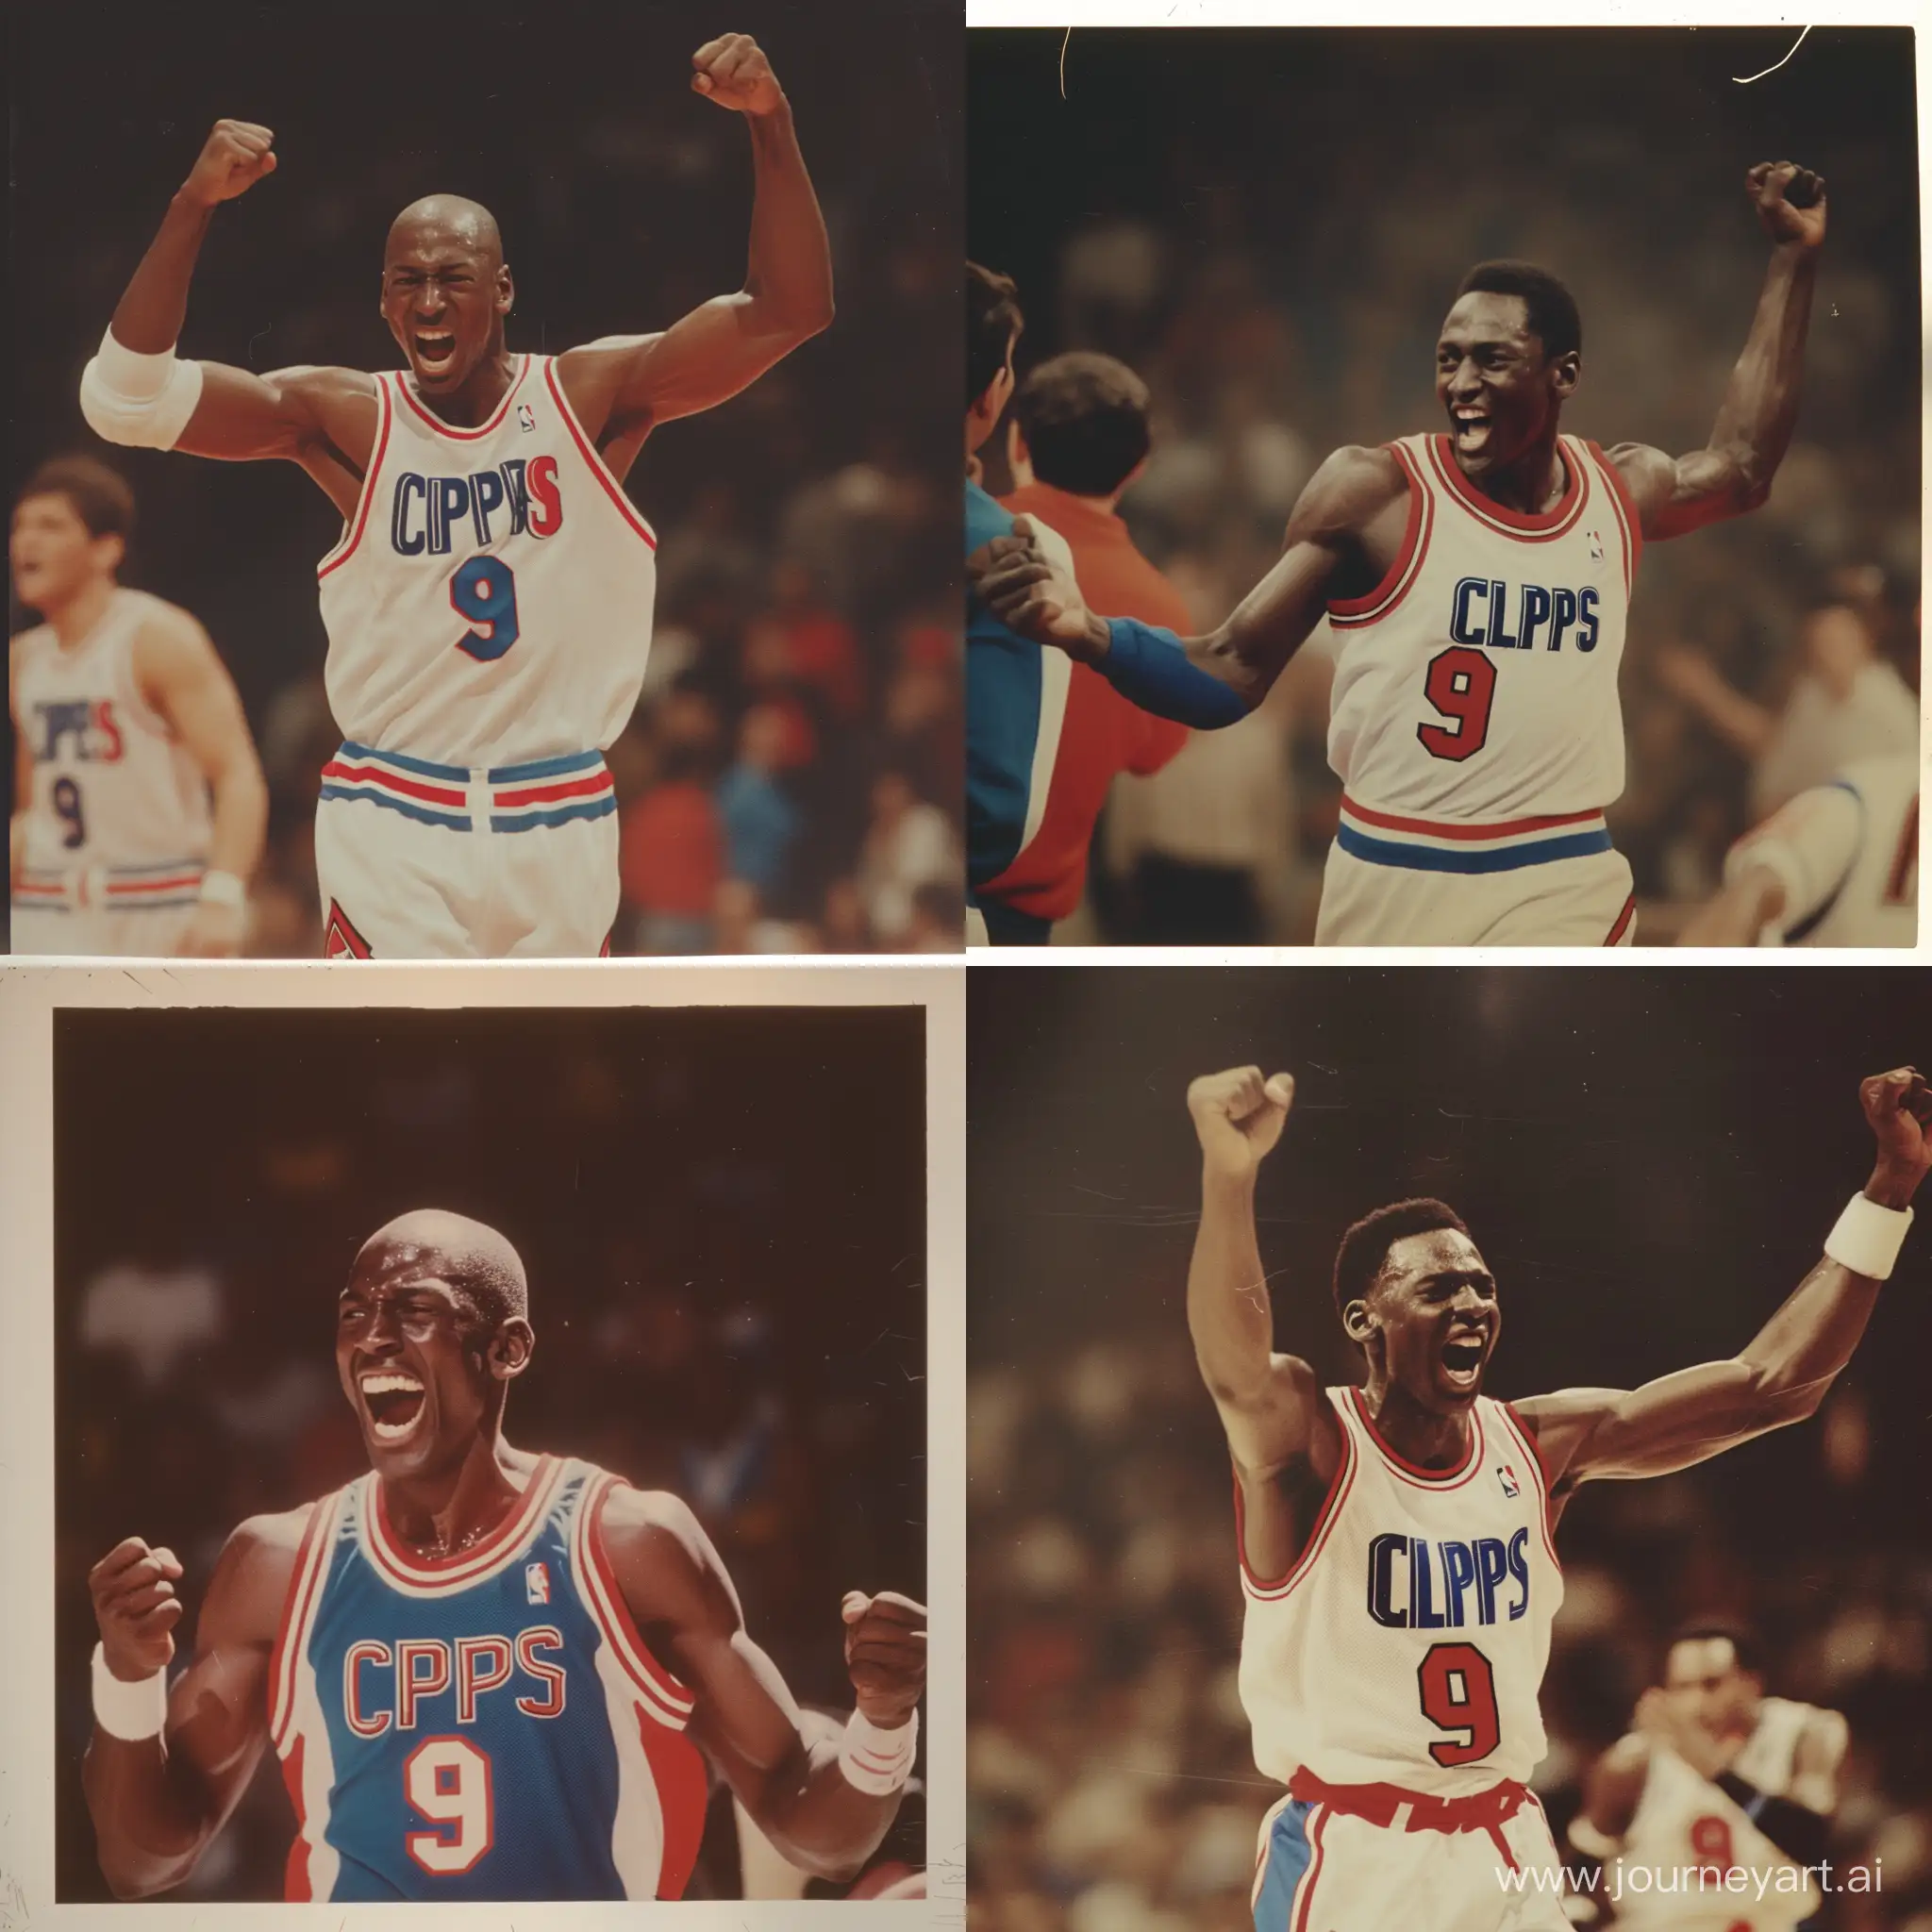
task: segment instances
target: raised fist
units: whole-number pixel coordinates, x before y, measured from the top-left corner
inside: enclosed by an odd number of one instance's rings
[[[115,1677],[137,1683],[166,1668],[175,1652],[173,1632],[185,1608],[173,1588],[184,1574],[180,1563],[168,1548],[153,1549],[140,1538],[127,1538],[92,1568],[89,1582],[106,1662]]]
[[[210,208],[225,200],[235,198],[276,168],[272,130],[258,125],[225,118],[217,122],[181,191],[188,199]]]
[[[691,89],[728,109],[753,115],[768,113],[783,103],[784,96],[765,54],[749,35],[733,33],[718,37],[699,48],[693,55]]]
[[[1756,208],[1761,226],[1774,242],[1792,244],[1808,249],[1821,245],[1825,234],[1826,208],[1824,178],[1811,171],[1787,161],[1758,163],[1747,173],[1747,191]]]
[[[859,1709],[869,1722],[885,1728],[897,1727],[919,1702],[926,1675],[927,1613],[924,1606],[899,1593],[885,1591],[874,1596],[857,1591],[846,1593],[841,1605],[845,1658]]]
[[[1250,1066],[1202,1076],[1191,1083],[1186,1099],[1207,1162],[1217,1170],[1239,1177],[1252,1174],[1278,1141],[1293,1100],[1293,1077],[1282,1072],[1264,1079],[1258,1067]]]
[[[1917,1069],[1906,1067],[1865,1079],[1860,1086],[1860,1105],[1878,1142],[1874,1181],[1884,1180],[1889,1193],[1903,1191],[1904,1198],[1890,1205],[1904,1206],[1932,1164],[1932,1091]]]
[[[1090,614],[1074,573],[1070,552],[1056,532],[1036,526],[1030,517],[1015,517],[1010,533],[992,540],[967,558],[966,567],[971,587],[1006,625],[1038,643],[1057,646],[1077,659],[1091,662],[1106,641],[1106,627]]]

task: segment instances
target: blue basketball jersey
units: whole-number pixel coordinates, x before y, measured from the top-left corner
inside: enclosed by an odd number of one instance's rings
[[[270,1668],[271,1731],[299,1823],[285,1886],[289,1900],[442,1902],[678,1898],[696,1858],[709,1784],[704,1759],[685,1731],[693,1698],[646,1651],[617,1589],[598,1526],[603,1504],[618,1478],[583,1462],[542,1457],[508,1520],[478,1546],[433,1563],[406,1550],[387,1524],[379,1482],[373,1472],[313,1506]]]

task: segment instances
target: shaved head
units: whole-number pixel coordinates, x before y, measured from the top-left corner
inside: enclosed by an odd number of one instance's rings
[[[370,1236],[358,1255],[358,1274],[365,1257],[380,1257],[385,1265],[429,1265],[451,1286],[468,1294],[485,1320],[494,1327],[510,1319],[528,1320],[526,1274],[517,1251],[501,1232],[474,1219],[444,1210],[425,1208],[401,1214]]]
[[[386,258],[398,250],[440,243],[456,245],[485,258],[491,269],[503,265],[503,245],[496,219],[487,208],[462,196],[432,193],[410,204],[392,221],[386,246]]]

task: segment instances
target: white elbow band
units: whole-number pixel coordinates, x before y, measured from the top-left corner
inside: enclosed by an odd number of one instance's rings
[[[246,904],[246,885],[241,877],[231,873],[218,870],[207,870],[202,875],[198,892],[199,902],[239,909]]]
[[[92,1703],[95,1721],[100,1730],[124,1740],[138,1741],[161,1735],[165,1725],[168,1698],[166,1674],[164,1670],[138,1682],[129,1683],[116,1676],[106,1663],[103,1645],[97,1643],[92,1656]]]
[[[888,1730],[874,1725],[858,1710],[855,1709],[842,1733],[838,1760],[840,1771],[846,1781],[861,1791],[882,1796],[892,1795],[902,1789],[909,1777],[916,1752],[919,1720],[916,1708],[903,1726]]]
[[[193,414],[203,390],[203,372],[200,363],[177,361],[172,348],[160,354],[140,354],[120,343],[109,329],[83,374],[79,394],[83,417],[102,439],[121,445],[167,449],[174,447]]]
[[[1914,1215],[1912,1208],[1891,1209],[1870,1200],[1862,1192],[1852,1197],[1825,1241],[1824,1253],[1831,1259],[1857,1274],[1878,1281],[1888,1280]]]

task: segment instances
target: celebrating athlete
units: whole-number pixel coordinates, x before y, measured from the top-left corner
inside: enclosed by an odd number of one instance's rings
[[[1628,863],[1614,851],[1602,813],[1624,789],[1624,741],[1616,687],[1628,603],[1641,547],[1756,508],[1766,500],[1797,417],[1804,342],[1825,221],[1824,182],[1809,171],[1783,161],[1751,168],[1746,190],[1774,250],[1755,318],[1707,447],[1677,458],[1641,443],[1600,446],[1559,431],[1561,409],[1582,378],[1581,325],[1573,296],[1555,275],[1524,262],[1484,262],[1466,275],[1436,345],[1436,391],[1448,428],[1372,450],[1344,446],[1324,460],[1291,514],[1282,558],[1220,628],[1197,639],[1089,611],[1072,576],[1020,525],[979,550],[968,568],[978,593],[1013,627],[1092,665],[1143,708],[1203,728],[1233,724],[1257,704],[1324,615],[1338,641],[1327,753],[1346,790],[1325,872],[1315,941],[1340,944],[1629,944],[1634,903]]]
[[[116,309],[80,391],[86,420],[107,440],[234,460],[279,458],[299,464],[343,514],[342,537],[318,566],[329,703],[346,741],[324,772],[314,845],[330,957],[587,956],[602,950],[618,905],[616,799],[601,754],[626,724],[644,676],[655,584],[655,537],[619,478],[652,427],[725,402],[832,319],[826,232],[793,131],[790,106],[764,54],[747,35],[725,34],[692,56],[694,92],[746,119],[756,170],[748,272],[741,291],[706,303],[659,334],[605,339],[554,358],[509,352],[505,332],[516,291],[494,218],[474,201],[435,193],[402,210],[387,237],[379,308],[408,366],[388,374],[302,366],[264,375],[175,358],[196,259],[214,210],[275,172],[273,131],[242,120],[218,122]]]
[[[1294,1083],[1250,1067],[1196,1079],[1188,1099],[1203,1155],[1203,1209],[1187,1287],[1190,1331],[1232,1454],[1245,1617],[1239,1677],[1258,1768],[1288,1788],[1263,1822],[1254,1896],[1256,1932],[1323,1932],[1333,1924],[1414,1927],[1416,1932],[1562,1932],[1554,1844],[1527,1777],[1546,1747],[1537,1698],[1563,1583],[1551,1539],[1562,1509],[1583,1481],[1666,1474],[1813,1413],[1856,1347],[1912,1218],[1908,1203],[1932,1162],[1932,1089],[1909,1067],[1864,1080],[1859,1100],[1878,1143],[1873,1173],[1826,1238],[1823,1257],[1737,1357],[1679,1371],[1633,1391],[1574,1388],[1508,1405],[1481,1393],[1503,1325],[1498,1286],[1462,1220],[1440,1200],[1408,1200],[1379,1208],[1346,1231],[1335,1263],[1335,1304],[1368,1372],[1363,1387],[1323,1389],[1306,1360],[1274,1352],[1272,1311],[1253,1211],[1257,1170],[1283,1132]]]
[[[83,1772],[104,1874],[118,1897],[145,1897],[181,1884],[236,1806],[266,1743],[274,1742],[298,1818],[285,1890],[291,1901],[677,1898],[698,1855],[711,1767],[789,1862],[819,1876],[850,1877],[884,1837],[913,1763],[925,1651],[924,1608],[893,1592],[846,1594],[841,1615],[857,1707],[843,1727],[799,1710],[776,1668],[747,1634],[729,1575],[688,1507],[669,1493],[641,1491],[590,1464],[513,1449],[501,1433],[508,1386],[529,1366],[534,1344],[523,1263],[500,1232],[460,1216],[423,1209],[389,1223],[361,1247],[339,1304],[335,1360],[372,1464],[368,1474],[301,1508],[247,1520],[232,1534],[208,1581],[189,1664],[168,1687],[184,1567],[170,1551],[130,1536],[93,1567],[95,1729]]]

